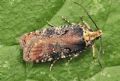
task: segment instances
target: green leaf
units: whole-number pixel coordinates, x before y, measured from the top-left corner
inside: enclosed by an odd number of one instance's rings
[[[120,38],[119,34],[120,30],[120,22],[119,24],[120,18],[120,6],[119,8],[120,1],[110,0],[0,0],[0,81],[84,81],[88,80],[87,81],[95,79],[97,81],[115,81],[119,80],[120,74],[119,75],[120,63],[120,56],[119,52],[120,48],[120,42],[119,38]],[[88,17],[81,7],[73,3],[73,1],[76,2],[80,3],[86,8],[89,13],[93,18],[99,27],[103,32],[103,45],[102,49],[104,50],[104,54],[102,55],[100,60],[102,64],[103,68],[99,66],[98,62],[94,62],[92,58],[92,51],[88,49],[80,55],[80,57],[75,58],[68,64],[66,59],[58,61],[53,67],[52,71],[50,73],[49,69],[50,63],[43,63],[33,64],[25,63],[22,58],[23,54],[18,42],[20,36],[24,34],[25,33],[39,29],[43,27],[47,27],[47,21],[52,24],[56,26],[59,26],[64,24],[66,24],[62,21],[61,16],[67,17],[67,19],[71,22],[77,23],[80,22],[80,16],[83,16],[85,22],[86,21],[91,27],[91,28],[95,29],[94,25]],[[100,44],[98,39],[96,42],[98,49],[100,45]],[[107,71],[107,75],[105,74],[105,76],[101,75],[101,72],[106,73]]]
[[[120,72],[119,74],[120,70],[120,66],[115,66],[111,67],[108,67],[106,68],[102,71],[90,78],[91,79],[85,80],[88,81],[119,81],[120,79]]]
[[[51,1],[43,0],[34,0],[36,1],[32,0],[0,0],[0,43],[2,44],[13,45],[17,43],[18,41],[18,39],[17,38],[23,34],[27,32],[33,31],[34,30],[39,29],[45,25],[47,21],[48,21],[57,13],[64,3],[64,0],[49,0]]]
[[[25,66],[23,63],[22,58],[20,53],[19,48],[18,46],[1,46],[0,49],[0,81],[19,81],[17,80],[22,81],[26,78],[25,75],[25,68],[24,70]]]

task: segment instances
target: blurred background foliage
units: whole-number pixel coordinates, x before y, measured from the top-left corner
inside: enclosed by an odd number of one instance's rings
[[[0,0],[0,81],[119,81],[120,79],[120,39],[119,41],[120,35],[120,22],[119,24],[120,18],[120,8],[119,3],[120,5],[120,0]],[[28,32],[43,28],[43,27],[47,27],[47,21],[52,24],[56,26],[60,26],[66,24],[62,21],[61,16],[67,17],[68,20],[72,22],[76,23],[80,22],[80,16],[83,16],[84,20],[94,29],[95,29],[94,25],[87,16],[86,14],[81,7],[73,3],[73,1],[82,4],[93,18],[99,27],[104,32],[103,37],[103,45],[102,49],[104,50],[104,54],[102,54],[100,59],[102,64],[103,68],[100,67],[98,63],[94,63],[92,57],[92,53],[91,49],[88,49],[84,52],[78,57],[74,59],[68,64],[66,59],[58,61],[54,66],[52,71],[50,73],[49,69],[50,63],[26,64],[22,59],[22,52],[19,45],[18,41],[20,36],[27,32]],[[97,47],[98,49],[100,45],[99,40],[97,42],[96,40]]]

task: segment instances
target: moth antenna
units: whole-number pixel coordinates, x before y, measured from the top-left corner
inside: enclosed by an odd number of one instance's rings
[[[82,7],[84,11],[85,11],[87,15],[91,20],[97,29],[98,31],[99,29],[97,25],[90,15],[89,14],[87,10],[80,4],[76,2],[73,2],[76,4]]]

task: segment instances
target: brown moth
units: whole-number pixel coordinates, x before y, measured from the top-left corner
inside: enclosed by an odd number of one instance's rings
[[[88,26],[88,24],[83,21],[83,24],[72,24],[64,18],[65,21],[69,23],[69,25],[64,25],[60,27],[51,27],[39,30],[34,31],[23,35],[20,39],[20,44],[23,50],[23,57],[24,61],[29,62],[42,62],[53,61],[54,64],[57,60],[64,58],[70,58],[75,57],[81,54],[82,51],[89,47],[93,47],[93,54],[94,52],[94,44],[95,40],[101,37],[102,33],[102,31],[98,29],[95,31]],[[93,22],[94,24],[94,22],[91,17],[87,14]],[[51,67],[54,65],[52,63]],[[51,70],[51,68],[49,69]]]

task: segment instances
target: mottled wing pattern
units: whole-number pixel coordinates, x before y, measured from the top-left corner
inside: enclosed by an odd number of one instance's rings
[[[48,28],[38,31],[40,30],[38,30],[34,32],[28,33],[22,36],[20,42],[23,49],[23,57],[25,61],[30,61],[34,62],[33,61],[37,62],[41,61],[42,62],[51,61],[57,59],[69,57],[74,55],[74,53],[78,51],[82,51],[85,47],[85,43],[83,39],[83,29],[79,26],[81,25],[65,25],[60,28],[54,27]]]

